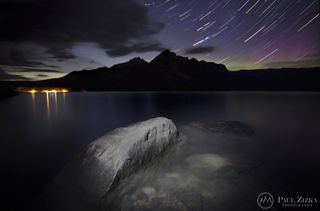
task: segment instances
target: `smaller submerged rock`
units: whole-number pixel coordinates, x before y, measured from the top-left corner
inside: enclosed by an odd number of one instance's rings
[[[220,155],[216,154],[212,154],[208,153],[209,154],[198,154],[187,157],[186,161],[190,164],[191,168],[201,168],[215,170],[222,168],[222,167],[232,165],[226,158]]]
[[[228,134],[244,136],[249,136],[253,135],[254,131],[250,126],[246,124],[239,121],[214,121],[211,120],[207,121],[200,121],[192,122],[190,125],[197,128],[206,130],[215,133]]]

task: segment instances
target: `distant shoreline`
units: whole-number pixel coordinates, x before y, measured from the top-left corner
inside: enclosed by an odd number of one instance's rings
[[[45,90],[87,91],[309,91],[320,92],[320,67],[306,68],[291,68],[271,69],[249,70],[230,71],[222,64],[218,64],[211,62],[199,61],[193,58],[182,57],[168,50],[165,50],[157,56],[149,63],[140,58],[134,58],[127,62],[115,65],[109,68],[105,67],[89,70],[75,71],[70,73],[63,77],[39,81],[9,81],[0,83],[13,90],[22,90],[38,92]]]

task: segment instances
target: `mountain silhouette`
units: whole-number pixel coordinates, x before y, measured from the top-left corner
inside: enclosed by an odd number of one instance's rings
[[[141,91],[196,90],[289,90],[312,91],[320,90],[320,68],[288,69],[247,70],[237,71],[229,71],[224,65],[211,62],[199,61],[194,58],[190,59],[186,57],[179,56],[169,50],[165,50],[155,57],[151,62],[147,62],[140,58],[134,58],[127,62],[115,65],[109,68],[105,67],[90,70],[74,71],[61,78],[47,80],[34,82],[17,82],[11,83],[11,86],[21,86],[38,88],[41,87],[62,87],[67,88],[73,91]]]

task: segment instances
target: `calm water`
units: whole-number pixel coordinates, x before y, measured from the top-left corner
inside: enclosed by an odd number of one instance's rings
[[[79,152],[90,142],[115,128],[158,116],[164,116],[171,119],[184,131],[188,130],[185,125],[192,121],[201,120],[236,120],[249,124],[255,131],[251,144],[245,143],[246,148],[241,148],[241,142],[230,148],[252,155],[257,155],[266,161],[270,175],[278,181],[285,181],[290,190],[296,193],[311,194],[320,192],[319,172],[320,162],[320,93],[272,93],[250,92],[186,93],[115,93],[106,92],[96,93],[36,94],[37,95],[25,94],[0,101],[0,115],[1,137],[0,160],[1,190],[4,196],[2,206],[9,204],[12,208],[23,207],[35,199],[71,157]],[[188,146],[194,146],[198,149],[195,142]]]

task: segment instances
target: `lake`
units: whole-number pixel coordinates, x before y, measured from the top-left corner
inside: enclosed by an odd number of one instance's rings
[[[320,93],[290,92],[177,92],[171,93],[143,92],[139,93],[129,92],[78,92],[80,93],[24,94],[10,98],[0,100],[0,112],[1,140],[0,157],[1,193],[3,202],[1,206],[10,205],[13,210],[28,206],[34,202],[56,175],[70,159],[83,150],[87,144],[115,128],[127,125],[154,117],[163,116],[172,119],[182,133],[192,138],[187,140],[182,149],[192,154],[199,154],[203,155],[214,154],[230,155],[233,163],[239,161],[241,167],[246,162],[253,163],[252,168],[263,168],[252,175],[249,168],[245,169],[251,176],[236,182],[241,183],[248,180],[255,181],[251,187],[243,187],[242,191],[254,190],[248,195],[255,200],[258,193],[270,190],[282,195],[291,196],[301,195],[305,197],[319,197],[320,183]],[[188,123],[199,120],[230,121],[240,121],[254,129],[254,135],[247,137],[239,137],[220,135],[215,135],[215,141],[211,145],[209,140],[197,142],[200,132],[194,132]],[[232,183],[228,184],[227,190],[240,187]],[[191,162],[198,158],[192,157],[187,160]],[[257,206],[255,201],[250,206]]]

